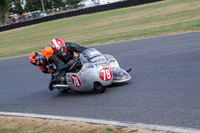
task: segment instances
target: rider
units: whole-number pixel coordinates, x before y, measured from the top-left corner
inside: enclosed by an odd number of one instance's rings
[[[50,67],[49,69],[49,65],[53,63],[54,62],[53,59],[52,54],[53,56],[53,51],[51,47],[46,46],[46,47],[43,48],[40,52],[36,51],[32,52],[29,56],[29,60],[33,65],[38,66],[39,69],[44,73],[52,73],[53,71]]]
[[[56,82],[55,80],[51,82],[50,81],[49,88],[51,90],[53,90],[53,87],[52,87],[54,83],[59,82],[66,83],[65,76],[65,74],[72,64],[75,62],[74,57],[74,52],[80,53],[85,50],[87,49],[87,48],[71,42],[65,42],[62,40],[58,38],[54,38],[51,42],[51,48],[52,48],[54,52],[53,53],[54,63],[55,63],[58,74],[58,78]]]

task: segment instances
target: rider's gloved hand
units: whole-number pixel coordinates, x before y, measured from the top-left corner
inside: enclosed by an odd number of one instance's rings
[[[69,60],[67,64],[70,66],[74,64],[75,62],[74,58],[73,60],[72,58],[70,61]]]

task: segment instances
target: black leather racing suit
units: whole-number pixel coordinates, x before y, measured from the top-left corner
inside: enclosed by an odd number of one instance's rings
[[[53,53],[54,62],[56,66],[58,73],[58,78],[60,78],[64,76],[71,64],[69,64],[70,60],[72,60],[74,57],[74,52],[80,53],[85,50],[87,49],[87,48],[74,43],[69,42],[65,42],[66,48],[67,48],[67,52],[65,56],[55,55],[57,54]]]

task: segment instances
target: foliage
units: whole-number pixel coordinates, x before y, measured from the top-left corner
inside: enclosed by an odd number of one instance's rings
[[[1,12],[6,9],[7,11],[9,8],[9,12],[15,14],[15,13],[17,14],[21,14],[25,12],[35,11],[38,10],[42,10],[42,0],[0,0],[0,14],[1,16]],[[45,10],[51,9],[54,8],[64,7],[65,5],[66,4],[71,5],[79,3],[82,0],[68,0],[65,2],[62,1],[64,0],[43,0]],[[22,5],[25,5],[23,8]]]
[[[11,0],[11,3],[9,7],[9,11],[13,13],[21,14],[25,11],[24,10],[22,6],[22,4],[25,2],[21,0]]]
[[[0,0],[0,10],[2,10],[7,9],[9,4],[10,4],[10,0]]]
[[[41,10],[42,8],[41,0],[26,0],[25,10],[28,12],[28,11],[32,11]]]
[[[66,5],[65,4],[62,0],[53,0],[53,7],[56,8],[62,7]]]
[[[42,10],[42,1],[40,0],[26,0],[26,3],[25,0],[11,0],[11,4],[10,3],[9,10],[9,11],[13,13],[13,14],[18,13],[16,14],[21,14],[26,11],[27,12],[39,10]],[[61,0],[43,0],[45,10],[53,8],[56,8],[65,6],[65,3]],[[0,10],[2,6],[3,5],[5,5],[5,1],[10,1],[10,0],[1,0],[0,3]],[[22,5],[25,4],[25,6],[23,9]],[[3,4],[1,3],[4,2]]]
[[[73,5],[78,3],[82,0],[67,0],[66,3],[68,5]]]
[[[4,14],[7,12],[9,4],[10,4],[10,0],[0,0],[0,19],[4,18],[6,16]]]

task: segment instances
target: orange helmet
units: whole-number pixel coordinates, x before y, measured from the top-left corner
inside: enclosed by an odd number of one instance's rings
[[[45,58],[39,53],[41,52],[36,51],[32,52],[29,56],[29,60],[33,65],[38,66],[44,66],[45,64]]]

